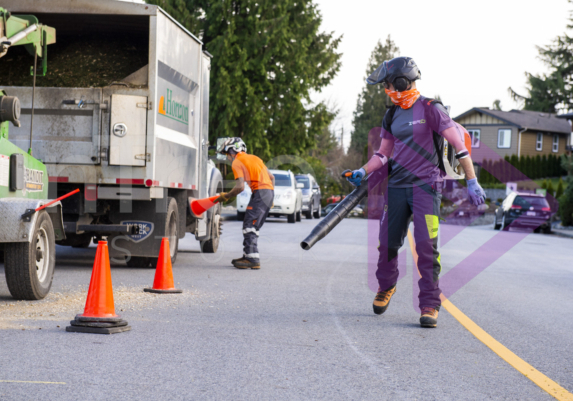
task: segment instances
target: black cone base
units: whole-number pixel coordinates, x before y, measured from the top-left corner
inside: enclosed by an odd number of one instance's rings
[[[112,334],[119,333],[131,330],[130,326],[126,325],[126,326],[106,328],[87,327],[81,326],[66,326],[66,332],[92,333],[97,334]]]
[[[177,289],[161,290],[150,288],[144,288],[144,292],[157,293],[162,294],[160,293],[172,294],[181,293],[184,291]]]
[[[70,321],[71,326],[66,326],[66,332],[92,333],[99,334],[112,334],[119,333],[131,330],[131,328],[128,324],[128,322],[119,318],[93,318],[83,317],[78,315],[75,320]]]
[[[76,321],[85,322],[102,322],[113,323],[122,322],[123,320],[120,316],[114,317],[97,317],[83,316],[82,314],[78,314],[75,318]]]

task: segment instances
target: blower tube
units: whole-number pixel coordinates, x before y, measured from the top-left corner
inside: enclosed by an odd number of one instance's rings
[[[360,186],[355,189],[324,217],[315,227],[307,238],[302,241],[300,245],[304,250],[308,250],[316,243],[328,234],[352,211],[354,207],[358,205],[363,198],[367,196],[368,192],[368,178],[362,179],[362,181]]]

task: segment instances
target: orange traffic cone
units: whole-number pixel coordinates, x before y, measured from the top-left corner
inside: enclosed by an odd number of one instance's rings
[[[195,216],[201,216],[204,212],[217,204],[218,203],[214,201],[220,196],[216,195],[211,197],[202,199],[196,199],[192,200],[190,204],[191,210]]]
[[[115,313],[109,257],[107,241],[99,241],[91,277],[84,313],[77,315],[74,321],[71,321],[71,326],[66,327],[66,331],[71,332],[83,332],[109,334],[131,330],[130,326]]]
[[[172,271],[172,265],[170,255],[170,247],[168,237],[162,238],[159,256],[157,264],[153,287],[144,289],[145,292],[158,293],[182,293],[182,290],[176,289],[174,287],[174,283]]]

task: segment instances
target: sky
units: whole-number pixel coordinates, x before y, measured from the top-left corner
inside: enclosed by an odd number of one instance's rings
[[[566,31],[569,13],[573,6],[565,0],[524,1],[500,0],[463,1],[459,0],[409,1],[367,0],[315,0],[323,17],[322,30],[344,36],[339,49],[342,54],[342,66],[336,78],[322,92],[313,94],[313,101],[327,101],[340,107],[340,113],[332,128],[339,132],[344,128],[344,145],[348,148],[352,126],[352,115],[359,95],[364,85],[368,60],[378,40],[384,42],[389,34],[400,50],[399,55],[414,58],[422,73],[422,79],[416,83],[422,95],[429,97],[440,96],[445,105],[450,105],[452,118],[474,107],[492,107],[493,100],[500,99],[503,111],[520,107],[510,97],[507,89],[511,86],[516,92],[525,94],[526,71],[536,74],[546,72],[547,68],[538,58],[537,46],[544,46]]]

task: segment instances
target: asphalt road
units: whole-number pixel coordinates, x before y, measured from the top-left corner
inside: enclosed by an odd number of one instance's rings
[[[310,231],[317,220],[288,225],[285,220],[270,219],[261,231],[262,270],[237,270],[230,265],[230,259],[241,256],[241,223],[225,221],[222,248],[217,255],[201,255],[196,242],[188,237],[183,240],[174,270],[176,285],[185,291],[182,295],[151,295],[140,291],[153,282],[154,270],[112,265],[116,310],[132,325],[132,331],[114,335],[65,333],[64,328],[75,313],[82,312],[95,249],[58,248],[58,262],[52,293],[41,302],[15,302],[10,298],[2,273],[0,283],[0,400],[214,399],[283,399],[482,400],[486,399],[531,400],[553,399],[494,353],[442,309],[437,329],[421,329],[413,302],[412,256],[406,256],[408,268],[385,315],[374,316],[371,305],[374,295],[368,284],[367,220],[348,219],[309,252],[302,251],[298,244]],[[489,267],[449,298],[459,309],[510,350],[573,393],[573,239],[513,232],[498,234],[489,227],[468,227],[441,247],[444,274],[494,236],[503,243],[502,239],[521,239],[510,249],[501,253]],[[411,253],[406,244],[402,252]]]

